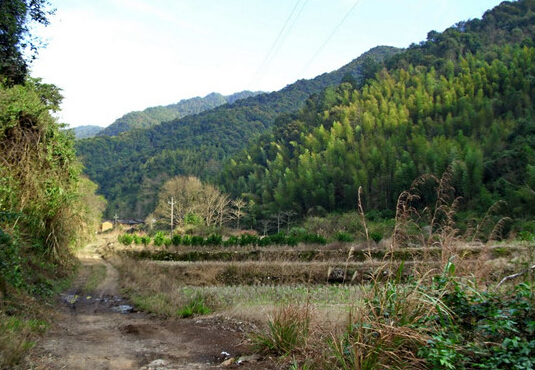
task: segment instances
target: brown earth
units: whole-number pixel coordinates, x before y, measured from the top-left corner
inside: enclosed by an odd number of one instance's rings
[[[51,330],[41,338],[27,359],[27,368],[35,370],[58,370],[62,369],[75,370],[124,370],[129,369],[152,370],[205,369],[223,368],[258,369],[278,369],[275,361],[268,357],[251,356],[251,351],[247,347],[247,331],[251,330],[251,325],[216,316],[177,320],[163,320],[141,312],[136,312],[120,294],[119,285],[119,275],[116,269],[96,253],[96,245],[89,245],[78,253],[81,264],[80,273],[70,289],[63,294],[57,305],[57,318]],[[105,265],[106,277],[92,293],[83,291],[89,277],[91,268]]]

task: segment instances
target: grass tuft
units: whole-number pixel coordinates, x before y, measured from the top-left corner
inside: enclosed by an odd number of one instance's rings
[[[185,304],[182,308],[178,309],[177,313],[178,317],[187,318],[200,315],[207,315],[211,313],[212,309],[208,305],[204,296],[198,293]]]
[[[309,334],[311,315],[309,306],[286,305],[279,308],[274,312],[273,317],[268,320],[267,326],[265,332],[257,333],[253,338],[253,345],[261,352],[272,353],[279,356],[285,356],[306,347],[309,338]]]

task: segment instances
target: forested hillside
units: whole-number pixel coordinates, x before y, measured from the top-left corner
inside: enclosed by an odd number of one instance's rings
[[[142,111],[138,111],[130,112],[119,118],[110,125],[100,131],[97,135],[115,136],[123,132],[138,128],[148,128],[152,126],[160,124],[160,123],[182,118],[189,115],[197,114],[224,104],[231,104],[240,99],[244,99],[253,96],[257,95],[261,92],[242,91],[231,95],[225,96],[218,93],[212,93],[202,98],[198,97],[182,100],[177,103],[165,106],[150,107]]]
[[[158,190],[165,181],[175,175],[193,175],[221,186],[224,191],[253,201],[255,217],[265,217],[282,210],[290,210],[303,215],[355,209],[358,188],[362,186],[366,207],[393,216],[399,194],[410,186],[413,180],[424,173],[440,177],[449,168],[453,176],[452,183],[465,211],[482,212],[497,200],[506,200],[513,215],[525,216],[533,212],[534,166],[532,52],[535,29],[534,0],[504,3],[486,12],[482,18],[459,23],[441,33],[430,31],[427,40],[411,46],[402,52],[386,47],[375,48],[339,70],[307,81],[298,81],[280,91],[256,96],[144,130],[135,130],[114,138],[100,137],[78,142],[77,149],[86,167],[86,172],[98,185],[109,202],[107,216],[144,217],[154,209]]]
[[[71,129],[74,134],[76,139],[80,139],[89,138],[95,136],[101,131],[103,130],[103,127],[92,125],[86,125],[82,126],[78,126]]]
[[[262,94],[177,120],[169,121],[148,129],[136,129],[115,137],[101,136],[76,142],[77,151],[85,166],[85,173],[100,186],[100,191],[108,201],[107,216],[111,217],[116,213],[122,217],[144,217],[154,209],[158,189],[168,179],[176,175],[185,174],[195,175],[204,179],[214,179],[221,171],[221,161],[246,146],[250,139],[269,130],[278,115],[295,111],[300,108],[310,95],[321,92],[325,87],[338,85],[342,80],[354,81],[359,80],[363,70],[363,63],[369,58],[379,62],[399,50],[389,47],[376,47],[339,70],[324,74],[311,80],[301,80],[276,92]]]
[[[510,214],[518,217],[535,216],[535,51],[533,39],[535,32],[535,0],[502,4],[478,19],[460,23],[442,33],[430,32],[427,41],[411,47],[387,60],[360,90],[346,83],[310,98],[299,113],[279,117],[271,133],[257,140],[254,144],[226,163],[219,179],[225,190],[236,196],[243,196],[255,201],[259,217],[290,209],[303,215],[356,209],[358,188],[362,187],[366,208],[382,211],[387,215],[395,214],[397,198],[419,175],[430,174],[439,177],[450,167],[451,184],[460,200],[459,208],[482,214],[496,201],[506,200]]]

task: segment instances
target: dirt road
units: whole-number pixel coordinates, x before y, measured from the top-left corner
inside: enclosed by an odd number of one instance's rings
[[[62,295],[62,302],[58,304],[58,315],[57,324],[40,340],[28,358],[28,369],[41,370],[63,369],[74,370],[124,370],[128,369],[161,370],[231,368],[250,369],[275,369],[274,363],[265,359],[259,362],[256,356],[244,356],[244,337],[242,324],[215,317],[166,321],[135,311],[119,293],[119,275],[115,268],[96,253],[94,244],[83,249],[78,256],[82,264],[79,275],[70,290]],[[84,291],[90,272],[99,267],[105,266],[105,278],[92,293]],[[241,359],[241,364],[221,365],[230,358]]]

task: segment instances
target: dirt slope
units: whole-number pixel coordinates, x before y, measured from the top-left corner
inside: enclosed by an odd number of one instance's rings
[[[242,324],[215,317],[169,321],[161,320],[133,310],[119,293],[119,275],[116,269],[97,254],[94,245],[84,248],[79,254],[82,266],[78,277],[69,291],[62,295],[61,301],[58,305],[58,316],[57,323],[39,342],[28,358],[28,369],[41,370],[49,369],[90,370],[124,370],[129,369],[162,370],[230,368],[251,369],[277,369],[270,359],[257,360],[246,356],[240,366],[236,364],[228,366],[220,365],[230,357],[238,359],[244,354],[244,337]],[[90,269],[100,265],[106,268],[106,277],[92,293],[84,292]]]

